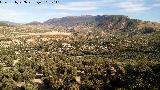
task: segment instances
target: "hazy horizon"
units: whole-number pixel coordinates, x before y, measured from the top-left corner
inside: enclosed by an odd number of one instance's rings
[[[7,21],[1,21],[0,19],[0,22],[8,22],[20,24],[25,24],[34,22],[38,22],[43,23],[48,20],[50,19],[59,18],[67,17],[71,17],[73,16],[63,16],[61,17],[57,17],[49,18],[43,21],[35,21],[25,22],[21,22]],[[145,21],[149,21],[153,22],[160,23],[160,20],[159,22],[157,21],[146,20],[135,18],[128,17],[131,19],[136,19]],[[96,14],[98,15],[90,15],[92,16],[96,16],[101,14]],[[76,15],[79,16],[86,16],[84,15]],[[106,15],[108,14],[104,14],[102,15]],[[74,18],[75,15],[73,15]],[[126,16],[125,14],[124,16]],[[117,15],[118,15],[118,14],[117,13]]]
[[[58,3],[51,3],[51,1],[47,0],[41,0],[42,2],[41,4],[37,4],[36,1],[29,0],[25,0],[28,2],[32,2],[30,4],[28,3],[24,3],[24,1],[22,0],[17,0],[17,2],[23,2],[20,4],[15,4],[13,0],[5,0],[0,3],[0,13],[1,11],[0,17],[0,21],[8,21],[18,23],[27,23],[35,21],[42,22],[43,22],[49,19],[55,18],[59,18],[67,16],[72,16],[91,15],[125,15],[131,18],[143,20],[145,21],[160,22],[160,13],[158,13],[160,10],[160,0],[114,0],[57,0],[60,2]],[[8,2],[6,3],[3,2]]]

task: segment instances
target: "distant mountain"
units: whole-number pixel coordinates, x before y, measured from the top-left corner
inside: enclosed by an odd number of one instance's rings
[[[42,23],[37,21],[33,21],[33,22],[28,23],[25,25],[40,25],[44,23]]]
[[[48,25],[53,25],[58,26],[56,25],[65,26],[72,26],[72,27],[80,25],[85,25],[92,24],[97,28],[101,28],[105,30],[114,30],[129,31],[136,30],[149,29],[160,30],[160,24],[155,22],[144,21],[136,19],[131,19],[127,16],[121,15],[101,15],[93,16],[89,15],[85,15],[83,16],[71,16],[60,18],[56,18],[50,19],[44,22],[43,24]]]
[[[71,26],[85,23],[95,23],[95,17],[90,15],[85,15],[83,16],[71,16],[59,18],[56,18],[50,19],[44,22],[44,24],[51,25],[56,25],[67,26]]]
[[[8,21],[0,21],[0,25],[19,25],[21,23],[16,23]]]
[[[127,16],[121,15],[99,15],[95,16],[89,15],[85,15],[81,16],[69,16],[60,18],[56,18],[50,19],[42,23],[40,22],[35,21],[33,22],[28,23],[25,25],[43,25],[56,26],[73,27],[73,29],[76,28],[78,28],[78,26],[87,28],[89,27],[98,28],[108,31],[108,30],[115,31],[126,31],[143,30],[147,30],[147,32],[151,32],[156,30],[160,30],[160,24],[155,22],[145,21],[140,20],[136,19],[132,19]],[[150,31],[151,30],[153,31]]]
[[[127,16],[119,15],[104,15],[102,16],[96,16],[96,22],[98,22],[97,25],[98,28],[101,28],[105,30],[117,30],[126,31],[141,30],[147,29],[160,30],[160,24],[155,22],[145,21],[140,20],[136,19],[131,19]]]

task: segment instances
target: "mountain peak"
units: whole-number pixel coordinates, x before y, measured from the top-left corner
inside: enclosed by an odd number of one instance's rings
[[[91,26],[95,28],[100,28],[104,30],[120,30],[125,31],[138,30],[148,27],[146,28],[150,28],[159,29],[160,28],[160,24],[158,23],[156,23],[145,21],[140,20],[136,19],[131,19],[127,16],[123,15],[99,15],[95,16],[89,15],[83,15],[79,16],[69,16],[60,18],[56,18],[50,19],[44,22],[45,23],[33,22],[29,24],[35,25],[40,24],[46,25],[61,26],[77,27],[78,26],[91,27]]]

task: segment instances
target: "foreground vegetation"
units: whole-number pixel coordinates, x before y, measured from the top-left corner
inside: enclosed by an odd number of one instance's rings
[[[1,37],[0,60],[0,89],[3,90],[63,90],[61,89],[70,90],[97,90],[132,89],[144,89],[159,90],[160,86],[160,32],[152,30],[145,29],[141,31],[127,32],[113,32],[109,31],[107,32],[103,30],[96,29],[90,30],[72,31],[70,36],[62,35],[48,35],[32,36],[15,37],[14,39],[21,41],[21,43],[12,43],[14,35],[8,32],[12,38],[5,37]],[[47,30],[34,30],[40,32],[44,32],[51,31],[51,29]],[[35,39],[31,42],[27,42],[28,39]],[[0,33],[5,35],[5,34],[2,28]],[[19,29],[15,29],[15,31],[21,32],[23,31]],[[43,40],[40,38],[46,38],[49,40]],[[7,42],[11,40],[10,44],[3,42]],[[16,36],[19,34],[16,32]],[[22,32],[26,33],[25,30]],[[27,32],[31,32],[26,30]],[[12,32],[12,30],[9,31]]]

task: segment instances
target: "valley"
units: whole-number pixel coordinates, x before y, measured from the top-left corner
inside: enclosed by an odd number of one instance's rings
[[[82,16],[72,16],[60,18],[54,18],[46,21],[42,23],[38,22],[33,22],[25,24],[0,23],[0,89],[3,90],[129,90],[136,89],[157,90],[160,88],[159,83],[160,85],[160,23],[140,20],[136,19],[131,19],[127,16],[121,15],[99,15],[95,16],[87,15]]]

